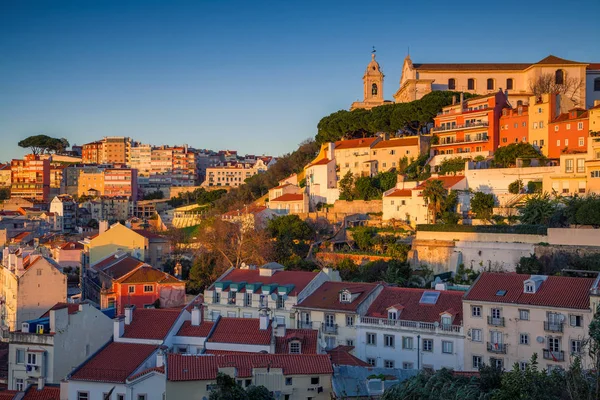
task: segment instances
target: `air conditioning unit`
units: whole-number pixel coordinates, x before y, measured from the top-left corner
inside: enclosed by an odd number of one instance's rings
[[[318,389],[314,387],[308,387],[307,390],[310,391],[315,391]]]

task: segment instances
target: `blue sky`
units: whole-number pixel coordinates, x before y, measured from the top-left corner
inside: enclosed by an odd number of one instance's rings
[[[279,155],[294,150],[299,142],[314,135],[320,117],[347,107],[362,96],[362,75],[370,57],[371,46],[376,46],[378,59],[386,76],[384,95],[389,100],[398,87],[402,62],[409,48],[414,62],[534,62],[550,54],[575,60],[600,62],[600,39],[596,18],[600,10],[600,1],[570,1],[558,10],[546,1],[469,2],[425,1],[416,2],[292,1],[205,1],[47,0],[41,1],[4,0],[0,4],[0,162],[25,154],[15,143],[29,135],[43,133],[81,144],[109,135],[123,135],[150,144],[188,144],[192,147],[217,149],[232,148],[244,153]]]

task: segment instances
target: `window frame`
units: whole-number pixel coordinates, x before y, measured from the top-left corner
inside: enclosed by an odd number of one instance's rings
[[[433,339],[422,338],[422,351],[425,352],[433,352],[434,343]],[[427,350],[425,344],[426,342],[431,344],[429,345],[431,346],[427,346],[428,348]]]
[[[376,346],[377,344],[377,334],[373,332],[366,332],[366,344],[372,346]],[[373,340],[370,339],[372,338]]]
[[[384,347],[395,348],[395,335],[384,334]]]
[[[453,344],[455,344],[451,341],[446,341],[442,340],[442,353],[445,354],[453,354],[454,347]],[[449,346],[449,352],[448,349],[445,347]]]
[[[154,292],[154,286],[151,284],[144,284],[143,287],[143,292],[146,293],[150,293]],[[150,290],[146,290],[149,288],[150,288]]]
[[[530,335],[527,333],[520,333],[519,336],[519,345],[530,345]]]

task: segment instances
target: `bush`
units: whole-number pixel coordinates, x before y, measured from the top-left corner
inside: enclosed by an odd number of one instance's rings
[[[439,174],[446,175],[450,173],[455,173],[460,171],[464,171],[465,167],[465,163],[467,160],[460,157],[456,157],[454,158],[446,159],[442,161],[439,167]]]
[[[541,181],[529,181],[527,185],[527,193],[531,193],[529,194],[536,193],[540,193],[542,192],[542,188],[543,186]]]
[[[471,210],[476,214],[477,218],[482,219],[488,219],[491,217],[495,203],[495,199],[493,194],[486,194],[482,192],[476,192],[471,201]]]
[[[547,235],[547,227],[542,225],[479,225],[475,226],[471,225],[442,225],[422,224],[417,226],[417,231],[448,232],[461,232],[484,233],[518,234],[543,235]]]
[[[539,260],[535,254],[533,254],[528,257],[521,257],[519,262],[516,267],[516,272],[520,274],[543,274],[544,267],[540,260]]]
[[[522,180],[518,179],[511,183],[508,187],[509,193],[514,194],[519,194],[522,190],[524,186]]]

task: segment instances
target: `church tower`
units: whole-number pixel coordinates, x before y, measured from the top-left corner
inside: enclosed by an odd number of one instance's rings
[[[376,60],[375,50],[374,49],[371,56],[372,58],[366,69],[363,79],[364,91],[364,98],[362,102],[354,102],[351,106],[351,110],[358,109],[370,109],[384,104],[385,103],[383,95],[383,85],[384,75],[380,68],[379,64]]]

